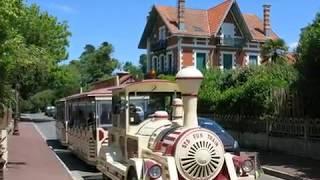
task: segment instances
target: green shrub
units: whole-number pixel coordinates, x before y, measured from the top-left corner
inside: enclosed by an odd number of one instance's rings
[[[297,73],[295,69],[291,65],[283,64],[268,64],[267,66],[247,67],[233,70],[223,71],[216,69],[209,70],[204,73],[204,79],[199,94],[199,111],[205,112],[203,111],[225,114],[245,114],[249,115],[266,114],[272,113],[273,107],[271,92],[272,90],[280,88],[288,88],[296,81]]]

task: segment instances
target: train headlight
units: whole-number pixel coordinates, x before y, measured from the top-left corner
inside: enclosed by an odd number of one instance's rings
[[[253,162],[250,160],[245,160],[242,164],[242,170],[247,173],[251,172],[254,168]]]
[[[160,166],[158,165],[153,165],[149,170],[148,172],[149,176],[153,179],[158,179],[162,174],[162,170]]]

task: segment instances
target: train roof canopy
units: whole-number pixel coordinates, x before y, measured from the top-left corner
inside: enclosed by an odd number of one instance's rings
[[[145,80],[137,82],[126,84],[110,89],[113,93],[126,92],[124,93],[137,92],[180,92],[180,90],[177,84],[173,82],[165,80],[151,79],[153,80]]]
[[[114,88],[114,86],[112,87],[97,89],[87,92],[80,93],[76,94],[66,97],[67,100],[73,100],[82,98],[93,97],[111,97],[112,95],[112,91],[110,89]]]

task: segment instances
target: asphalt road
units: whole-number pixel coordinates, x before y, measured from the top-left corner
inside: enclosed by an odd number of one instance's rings
[[[56,154],[69,170],[74,178],[76,180],[102,180],[102,178],[101,173],[97,171],[94,167],[89,166],[79,159],[74,155],[66,148],[60,145],[60,144],[57,139],[55,128],[55,121],[47,117],[42,114],[35,114],[31,115],[25,115],[29,117],[35,117],[36,119],[40,119],[42,118],[50,121],[36,121],[34,122],[36,126],[39,130],[44,138],[45,138],[49,147],[50,145]],[[264,174],[258,179],[261,180],[283,180],[281,179]]]
[[[66,167],[70,172],[71,173],[74,180],[102,180],[102,174],[97,170],[93,167],[88,165],[78,158],[69,150],[65,147],[61,146],[61,145],[57,139],[55,128],[55,121],[50,121],[46,122],[35,122],[36,128],[37,126],[40,132],[44,139],[45,138],[48,145],[56,154],[59,159],[63,162]]]

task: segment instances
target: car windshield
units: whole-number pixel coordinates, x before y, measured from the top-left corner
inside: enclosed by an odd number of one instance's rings
[[[138,124],[145,120],[147,117],[153,114],[157,111],[166,111],[169,115],[171,112],[171,108],[172,100],[178,96],[175,92],[148,92],[146,93],[130,93],[129,96],[129,106],[130,124]]]
[[[224,133],[225,131],[221,126],[212,119],[206,118],[199,118],[199,124],[203,127],[211,130],[216,133]]]

